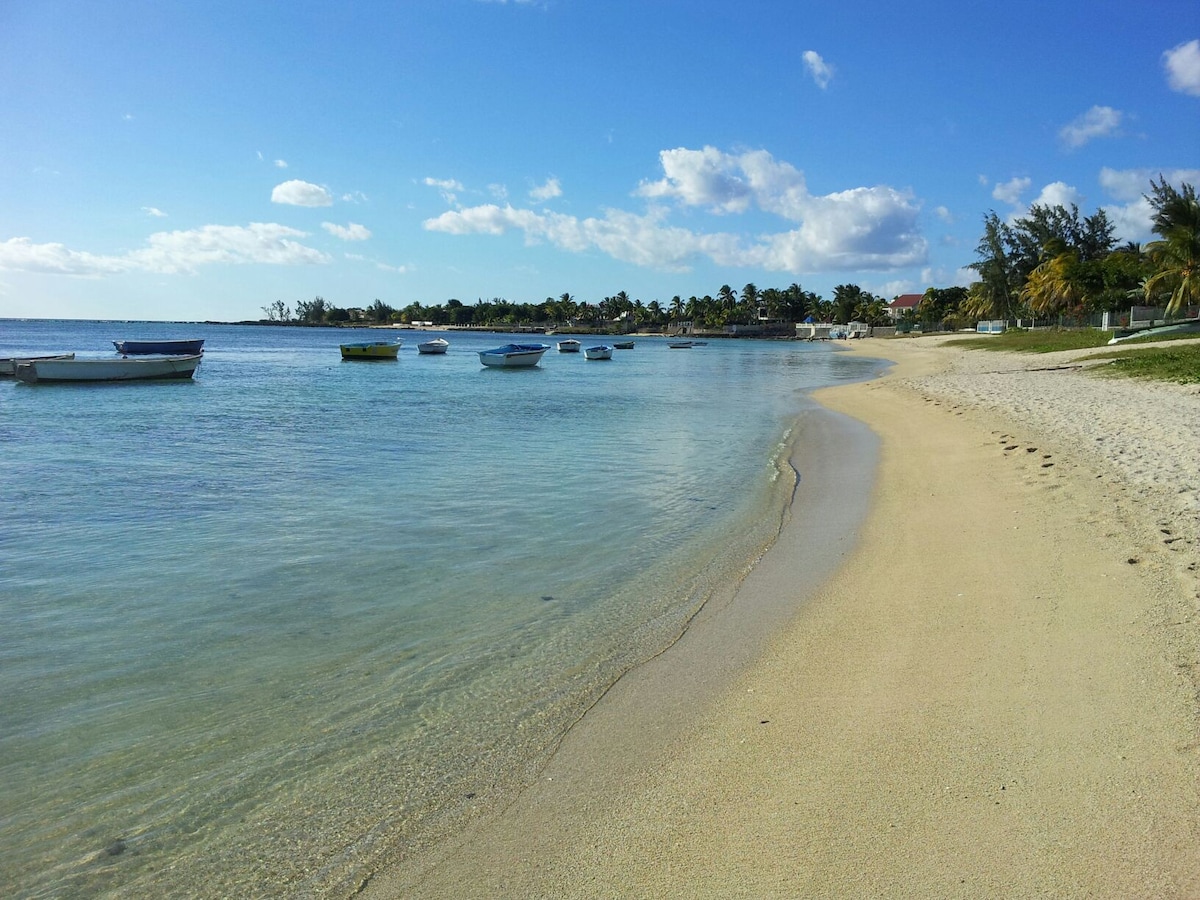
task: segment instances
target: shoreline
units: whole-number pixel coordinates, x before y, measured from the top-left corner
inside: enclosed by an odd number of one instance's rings
[[[385,869],[365,884],[364,897],[581,896],[1029,896],[1046,892],[1076,896],[1187,896],[1200,894],[1200,822],[1196,604],[1195,452],[1180,460],[1185,483],[1144,447],[1191,441],[1200,399],[1193,390],[1101,383],[1070,371],[1051,386],[1029,363],[990,353],[900,340],[851,350],[899,363],[880,379],[818,391],[825,407],[871,424],[882,452],[866,521],[852,547],[826,548],[840,565],[836,576],[808,580],[802,517],[797,515],[744,581],[731,608],[782,601],[794,611],[712,706],[693,696],[664,734],[635,719],[657,677],[685,679],[673,652],[627,677],[569,737],[540,781],[497,817],[479,824],[420,861]],[[1097,410],[1088,397],[1100,396],[1107,418],[1130,422],[1108,466],[1105,446],[1080,442]],[[1152,398],[1164,396],[1185,421],[1156,423],[1140,449],[1129,443]],[[719,639],[696,655],[703,665],[718,670],[723,659]],[[1045,406],[1059,411],[1060,422],[1036,418]]]

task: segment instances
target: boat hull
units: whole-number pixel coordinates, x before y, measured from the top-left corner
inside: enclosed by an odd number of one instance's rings
[[[576,353],[580,351],[581,345],[579,341],[573,340],[566,340],[558,342],[557,347],[558,352],[563,353]]]
[[[622,342],[615,342],[613,345],[614,349],[623,350],[630,349],[634,349],[635,341],[624,341]]]
[[[533,345],[525,345],[511,344],[506,346],[478,352],[481,364],[487,367],[514,368],[524,368],[536,366],[550,346],[541,344]]]
[[[201,353],[204,342],[203,338],[196,340],[134,340],[112,341],[118,352],[127,355],[192,355]]]
[[[1200,333],[1200,319],[1188,319],[1172,323],[1141,328],[1119,330],[1114,332],[1114,336],[1108,341],[1109,345],[1116,344],[1129,339],[1144,337],[1152,337],[1162,335],[1173,335],[1193,333]]]
[[[15,376],[19,381],[33,384],[44,383],[86,383],[185,379],[192,378],[202,358],[200,354],[185,356],[156,357],[141,359],[117,358],[99,358],[40,360],[17,365]]]
[[[21,357],[0,358],[0,378],[6,377],[10,378],[15,376],[16,367],[21,364],[45,360],[61,360],[74,359],[75,353],[62,354]]]
[[[586,348],[584,352],[585,358],[591,360],[611,360],[613,353],[613,347],[605,345]]]
[[[430,341],[419,343],[417,347],[419,354],[434,355],[442,354],[446,353],[448,346],[448,342],[443,339],[435,339]]]
[[[383,342],[363,342],[340,345],[340,352],[343,360],[377,360],[396,359],[399,350],[402,345],[402,341],[387,341]]]

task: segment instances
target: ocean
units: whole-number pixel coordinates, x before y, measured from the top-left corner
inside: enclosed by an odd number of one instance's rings
[[[877,365],[822,343],[720,339],[686,351],[649,336],[604,362],[549,350],[534,370],[483,369],[476,353],[518,336],[450,330],[445,356],[417,355],[426,332],[206,324],[0,320],[0,356],[61,351],[108,357],[117,338],[205,338],[205,357],[192,382],[42,386],[0,381],[0,613],[0,892],[6,897],[229,897],[342,896],[383,860],[394,859],[502,801],[535,775],[565,733],[622,673],[670,645],[713,592],[739,580],[777,534],[797,477],[788,464],[797,424],[824,415],[806,395],[813,388],[872,376]],[[384,336],[405,341],[396,361],[341,362],[338,343]]]

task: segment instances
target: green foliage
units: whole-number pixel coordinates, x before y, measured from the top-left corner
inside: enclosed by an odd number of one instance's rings
[[[1044,353],[1092,348],[1106,345],[1113,333],[1094,329],[1053,329],[1030,331],[1012,329],[997,335],[964,338],[947,341],[946,345],[972,349],[1015,352]]]
[[[1183,308],[1200,303],[1200,205],[1193,186],[1185,183],[1179,191],[1160,178],[1159,183],[1151,182],[1152,195],[1147,197],[1154,210],[1153,231],[1161,237],[1147,247],[1147,252],[1154,265],[1155,273],[1145,282],[1145,295],[1152,303],[1165,298],[1168,316],[1178,313]]]
[[[1200,384],[1200,344],[1187,344],[1178,347],[1143,349],[1128,349],[1086,358],[1108,358],[1112,360],[1111,365],[1094,371],[1104,375],[1173,382],[1183,384]]]

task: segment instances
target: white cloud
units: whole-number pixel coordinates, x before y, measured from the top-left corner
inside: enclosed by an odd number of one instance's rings
[[[506,200],[508,197],[508,192],[507,188],[504,184],[494,183],[487,186],[488,193],[496,200]]]
[[[360,241],[365,240],[371,237],[371,232],[363,225],[351,222],[346,226],[341,226],[334,223],[326,222],[322,222],[322,228],[330,234],[343,240],[350,241]]]
[[[166,274],[194,273],[200,266],[215,264],[254,264],[287,265],[326,263],[329,256],[292,239],[308,236],[303,232],[275,223],[252,223],[247,226],[210,225],[186,231],[161,232],[150,235],[146,247],[120,255],[103,255],[71,250],[58,243],[35,244],[27,237],[12,238],[0,244],[0,269],[52,274],[95,277],[133,271],[142,271]]]
[[[0,270],[93,277],[126,271],[133,267],[126,259],[70,250],[60,243],[34,244],[28,237],[16,237],[0,243]]]
[[[941,221],[947,224],[954,224],[955,218],[953,214],[946,206],[942,205],[937,207],[933,211],[935,216]]]
[[[1200,38],[1179,45],[1163,54],[1163,61],[1167,74],[1168,84],[1172,90],[1200,97]]]
[[[464,187],[461,182],[453,179],[436,179],[429,176],[422,180],[425,185],[430,186],[449,191],[462,191]]]
[[[167,217],[166,213],[154,207],[141,207],[141,210],[151,217]]]
[[[1150,239],[1153,220],[1153,210],[1148,200],[1139,198],[1129,203],[1102,207],[1113,228],[1114,237],[1120,242],[1131,241],[1142,242]]]
[[[816,51],[806,50],[803,54],[803,61],[814,81],[822,90],[826,89],[834,74],[834,70]]]
[[[1092,108],[1062,128],[1059,133],[1060,138],[1068,148],[1077,148],[1098,137],[1110,136],[1116,133],[1120,127],[1123,116],[1121,111],[1105,106],[1093,106]]]
[[[1083,205],[1084,197],[1077,189],[1058,180],[1043,187],[1039,195],[1031,205],[1051,206],[1060,206],[1067,208],[1073,205]]]
[[[1106,167],[1100,171],[1099,182],[1108,195],[1120,202],[1102,207],[1114,227],[1114,233],[1119,241],[1145,241],[1152,237],[1151,229],[1153,210],[1145,196],[1150,190],[1150,182],[1162,178],[1172,185],[1200,184],[1200,169],[1141,169],[1117,170]]]
[[[882,268],[919,263],[927,256],[927,244],[917,229],[918,208],[909,195],[885,186],[853,189],[824,196],[809,195],[802,172],[760,150],[733,156],[707,146],[701,150],[679,148],[660,152],[665,178],[640,184],[634,194],[656,201],[674,201],[683,207],[699,207],[718,215],[744,214],[755,208],[797,224],[793,230],[750,237],[728,232],[705,233],[669,225],[668,208],[658,203],[643,215],[608,208],[601,217],[583,218],[490,204],[449,211],[424,223],[425,229],[458,235],[475,234],[501,235],[510,230],[523,231],[527,245],[545,241],[573,253],[595,248],[621,261],[682,271],[693,258],[706,257],[723,266],[755,266],[796,273],[829,269]]]
[[[1150,191],[1150,182],[1163,178],[1170,184],[1178,186],[1184,183],[1195,185],[1200,184],[1200,169],[1153,169],[1149,168],[1122,170],[1117,170],[1106,167],[1100,171],[1099,182],[1108,194],[1118,201],[1136,201]]]
[[[272,192],[271,199],[273,203],[309,207],[324,207],[333,205],[333,199],[330,193],[326,188],[300,180],[291,180],[277,185]]]
[[[534,187],[530,192],[529,197],[536,201],[543,201],[557,197],[562,196],[562,190],[558,178],[550,177],[543,185]]]
[[[280,159],[276,159],[274,162],[274,166],[277,168],[284,169],[288,168],[288,164],[286,160]]]
[[[449,204],[453,204],[457,202],[457,193],[464,190],[464,186],[459,181],[452,179],[436,179],[431,177],[427,177],[422,180],[424,185],[438,188],[445,202]]]
[[[344,202],[359,204],[369,202],[367,197],[362,191],[354,191],[342,195],[340,199]]]
[[[1008,182],[1001,184],[997,182],[992,192],[992,197],[1003,202],[1015,205],[1020,203],[1020,196],[1033,184],[1029,177],[1015,177]]]

